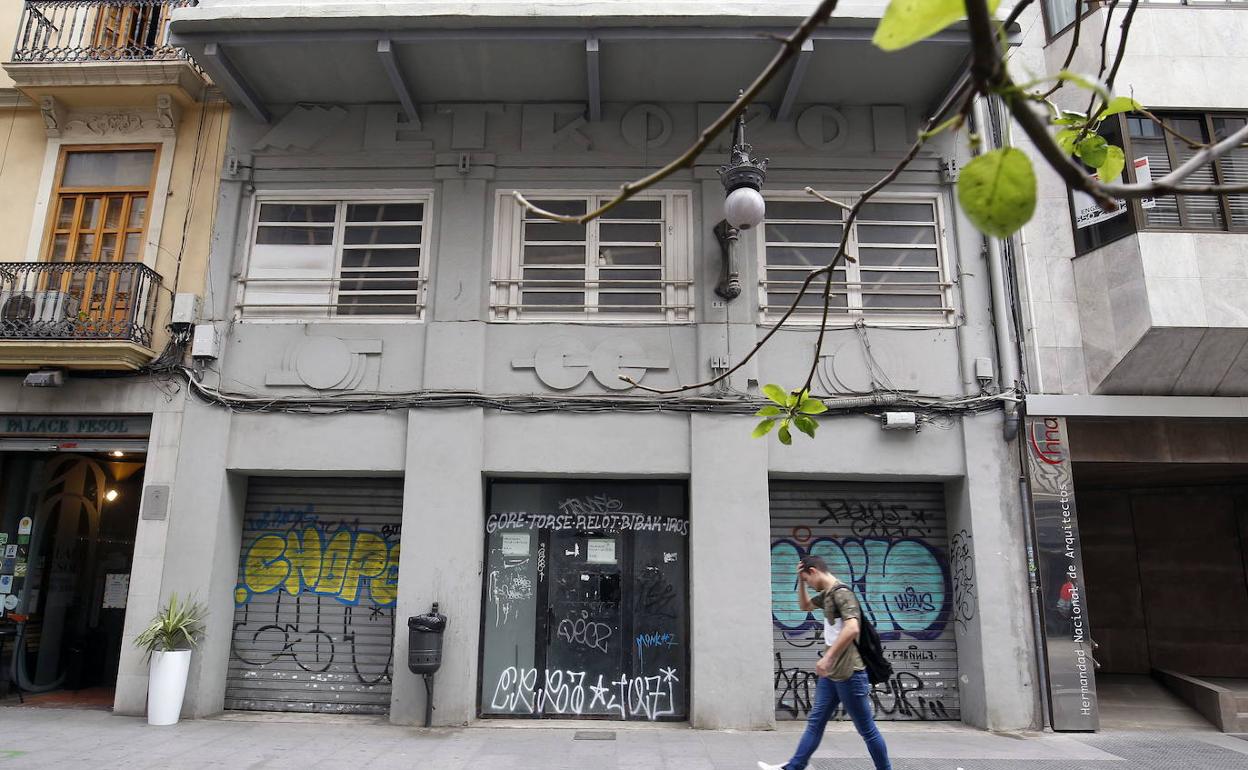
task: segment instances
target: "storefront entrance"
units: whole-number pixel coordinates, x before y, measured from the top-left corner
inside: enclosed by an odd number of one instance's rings
[[[0,452],[0,639],[4,647],[0,662],[0,690],[16,690],[26,703],[111,707],[118,668],[143,479],[144,454],[114,449],[109,452]]]
[[[491,486],[487,523],[480,709],[482,716],[579,717],[625,720],[680,720],[687,717],[688,642],[687,631],[687,523],[684,484],[674,483],[496,481]]]

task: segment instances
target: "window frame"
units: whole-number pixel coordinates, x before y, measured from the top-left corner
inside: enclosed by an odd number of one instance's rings
[[[234,319],[246,323],[285,324],[330,323],[368,324],[397,324],[424,323],[428,309],[429,287],[433,279],[433,260],[430,245],[433,241],[431,235],[434,224],[434,190],[426,188],[383,190],[329,189],[287,191],[283,190],[258,191],[252,197],[243,250],[244,256],[235,284]],[[259,218],[261,205],[282,203],[335,205],[332,244],[334,251],[334,287],[328,293],[323,315],[248,315],[245,299],[257,234],[261,224]],[[329,312],[336,308],[337,282],[341,282],[346,206],[385,203],[421,203],[423,215],[421,237],[416,313],[404,315],[336,315]]]
[[[862,283],[850,277],[863,269],[860,264],[845,261],[846,289],[846,309],[844,313],[829,311],[828,328],[851,328],[861,321],[880,327],[950,328],[956,325],[959,312],[954,300],[946,195],[938,192],[900,192],[874,195],[871,203],[923,203],[933,205],[934,220],[931,224],[936,230],[937,280],[934,285],[939,287],[942,304],[939,308],[924,309],[929,313],[890,310],[880,311],[861,306]],[[767,243],[765,223],[755,230],[754,249],[757,274],[758,325],[770,325],[775,323],[784,310],[772,313],[767,301]],[[812,202],[811,195],[799,190],[764,190],[766,201],[789,201]],[[796,313],[784,322],[786,327],[817,328],[821,321],[820,314],[802,315]],[[857,192],[831,192],[827,196],[852,206],[862,194]],[[847,253],[854,255],[858,250],[857,226],[862,222],[855,222],[846,245]],[[881,244],[871,244],[870,247],[888,247]],[[853,301],[855,295],[860,303],[855,307]],[[837,220],[825,220],[830,224],[836,224]],[[942,320],[934,320],[938,314]]]
[[[85,232],[79,228],[83,200],[90,196],[126,195],[127,202],[119,231],[118,255],[124,255],[124,242],[131,237],[138,237],[140,245],[138,258],[130,261],[144,264],[162,156],[162,144],[156,143],[105,144],[62,144],[59,148],[47,207],[46,220],[39,248],[37,261],[51,263],[62,197],[66,195],[77,196],[73,224],[70,229],[70,242],[67,247],[65,263],[73,263],[77,236]],[[152,167],[146,186],[132,185],[98,186],[80,187],[63,185],[64,175],[69,155],[83,153],[110,153],[147,150],[153,153]],[[133,229],[125,226],[128,221],[130,196],[140,193],[147,194],[147,202],[141,227],[131,235]],[[101,221],[94,231],[97,236],[102,235],[106,205],[100,212]],[[103,240],[99,237],[92,254],[98,256]],[[123,258],[111,262],[127,262]]]
[[[595,229],[604,220],[596,219],[586,225],[586,262],[585,305],[569,305],[570,311],[550,310],[525,312],[522,303],[524,210],[512,197],[512,189],[521,189],[529,200],[558,200],[585,199],[592,209],[595,199],[616,197],[619,191],[602,188],[549,188],[517,185],[495,191],[494,240],[491,264],[488,320],[492,323],[579,323],[621,325],[685,325],[696,323],[695,297],[693,291],[693,195],[689,189],[659,188],[635,195],[634,200],[663,200],[664,212],[661,226],[664,239],[661,246],[662,304],[653,314],[596,312],[596,304],[590,305],[587,300],[597,292],[588,276],[592,270],[589,257],[591,247],[599,242]]]
[[[1248,224],[1235,226],[1230,207],[1230,193],[1216,194],[1224,226],[1219,228],[1196,228],[1183,225],[1189,218],[1186,204],[1176,196],[1178,215],[1181,223],[1179,227],[1167,227],[1148,225],[1147,212],[1143,207],[1140,199],[1132,199],[1130,203],[1136,232],[1191,233],[1207,234],[1248,232]],[[1213,121],[1217,118],[1248,119],[1248,112],[1238,112],[1231,110],[1149,109],[1152,113],[1162,119],[1177,117],[1200,119],[1209,137],[1215,137]],[[1126,161],[1124,172],[1131,183],[1138,182],[1134,166],[1136,156],[1127,118],[1133,117],[1135,113],[1125,113],[1118,116]],[[1162,131],[1170,166],[1174,168],[1176,139],[1167,132]],[[1212,169],[1214,184],[1225,184],[1221,159],[1214,162]],[[1073,228],[1073,203],[1071,209]]]
[[[1081,13],[1076,13],[1075,19],[1060,29],[1054,31],[1050,25],[1048,9],[1050,0],[1041,0],[1039,9],[1046,34],[1046,46],[1052,43],[1074,27],[1076,23],[1086,18],[1101,7],[1101,0],[1076,0],[1076,4],[1084,4],[1087,8]]]

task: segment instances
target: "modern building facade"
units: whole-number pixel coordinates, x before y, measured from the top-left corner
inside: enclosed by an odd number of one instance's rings
[[[668,396],[648,392],[708,379],[740,360],[785,312],[807,270],[824,262],[843,232],[844,210],[805,193],[806,186],[849,202],[903,156],[925,115],[945,99],[962,73],[966,39],[956,30],[889,57],[869,43],[884,3],[846,4],[749,108],[746,137],[768,162],[766,225],[721,239],[727,133],[688,167],[587,225],[541,221],[516,204],[513,190],[560,214],[584,213],[681,153],[775,54],[776,42],[810,11],[809,3],[257,3],[204,0],[172,12],[169,41],[205,71],[233,107],[227,134],[211,151],[220,163],[212,226],[192,354],[177,382],[176,416],[155,418],[137,538],[125,627],[132,635],[161,597],[195,592],[210,608],[206,637],[193,662],[185,714],[198,717],[227,709],[388,714],[394,723],[419,723],[428,695],[407,667],[406,619],[436,606],[448,617],[444,662],[434,682],[434,724],[521,718],[676,720],[707,728],[765,728],[809,711],[820,623],[796,607],[794,570],[801,554],[821,554],[859,593],[888,646],[897,674],[873,693],[878,718],[960,722],[992,729],[1035,728],[1042,720],[1016,402],[1019,370],[1008,304],[1007,246],[985,240],[955,209],[952,181],[970,151],[950,136],[933,141],[890,189],[865,208],[848,241],[856,260],[834,274],[831,329],[815,359],[820,299],[808,298],[756,358],[716,386]],[[830,404],[815,440],[752,439],[761,384],[800,385],[814,364],[814,391]],[[146,664],[130,647],[121,654],[115,708],[128,714],[143,711]],[[63,412],[130,385],[70,379],[32,411]],[[34,391],[12,382],[8,397],[25,406]],[[151,382],[134,404],[166,403]]]
[[[1246,320],[1248,313],[1246,196],[1164,196],[1125,204],[1116,214],[1103,213],[1089,200],[1069,193],[1047,168],[1040,174],[1041,202],[1034,220],[1024,231],[1019,271],[1027,336],[1032,451],[1074,471],[1069,490],[1078,507],[1074,547],[1082,540],[1082,574],[1072,578],[1057,571],[1043,581],[1046,632],[1056,639],[1085,629],[1104,676],[1153,674],[1180,692],[1203,691],[1222,707],[1202,710],[1213,722],[1228,730],[1244,729],[1221,679],[1248,677],[1248,643],[1245,535],[1248,522],[1242,502]],[[1196,150],[1184,138],[1203,145],[1243,127],[1248,108],[1239,80],[1245,76],[1240,38],[1248,22],[1240,3],[1141,3],[1135,11],[1115,91],[1136,98],[1165,125],[1131,112],[1108,122],[1107,137],[1125,148],[1129,181],[1148,181],[1178,166]],[[1044,2],[1042,19],[1036,20],[1015,61],[1031,73],[1060,71],[1079,22],[1083,41],[1069,67],[1075,71],[1096,73],[1106,27],[1111,53],[1116,50],[1125,8],[1092,7],[1077,21],[1075,3]],[[1192,183],[1242,184],[1248,150],[1240,147],[1191,179]],[[1086,110],[1088,95],[1067,87],[1053,96],[1063,108]],[[1069,616],[1071,592],[1085,596],[1083,623],[1076,629]],[[1174,601],[1188,609],[1178,617],[1166,609]]]
[[[160,582],[135,583],[131,575],[157,575],[167,559],[147,528],[136,535],[142,497],[144,516],[163,516],[158,493],[173,480],[183,397],[149,376],[179,346],[175,299],[202,295],[229,105],[212,97],[204,71],[166,39],[169,13],[186,2],[33,2],[8,4],[0,15],[3,64],[0,73],[0,337],[0,483],[1,495],[0,630],[4,631],[2,671],[28,694],[72,687],[92,700],[111,701],[114,686],[138,655],[127,640],[155,613]]]

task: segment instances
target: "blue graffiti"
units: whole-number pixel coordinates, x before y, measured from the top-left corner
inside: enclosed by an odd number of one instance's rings
[[[938,638],[944,630],[950,614],[951,583],[947,560],[924,542],[916,539],[851,538],[840,540],[817,538],[805,550],[791,540],[776,540],[771,546],[773,623],[785,636],[800,637],[823,624],[813,614],[802,611],[796,601],[797,562],[807,553],[821,557],[828,563],[830,571],[854,589],[868,617],[884,640],[899,640],[903,634],[914,639],[927,640]]]

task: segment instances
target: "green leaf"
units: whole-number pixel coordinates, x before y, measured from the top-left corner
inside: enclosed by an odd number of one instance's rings
[[[1071,111],[1062,111],[1061,116],[1053,121],[1054,125],[1067,126],[1082,126],[1087,120],[1087,116],[1083,113]]]
[[[799,408],[799,412],[806,414],[820,414],[828,411],[828,407],[819,399],[811,398],[803,402]]]
[[[1098,135],[1089,135],[1075,145],[1075,154],[1087,165],[1093,168],[1099,168],[1106,160],[1108,143],[1105,138]]]
[[[1065,154],[1069,155],[1074,154],[1075,148],[1075,143],[1080,133],[1078,129],[1065,129],[1058,132],[1054,137],[1055,141]]]
[[[775,403],[781,406],[787,406],[788,393],[780,386],[776,384],[769,384],[762,387],[762,392],[766,397]]]
[[[876,30],[873,41],[876,46],[885,51],[896,51],[921,41],[966,17],[965,0],[891,0]],[[989,13],[995,13],[1000,0],[988,0]]]
[[[771,431],[776,424],[776,420],[772,419],[764,419],[758,423],[752,432],[752,438],[759,438],[764,436]]]
[[[793,409],[800,403],[801,395],[797,393],[789,392],[787,395],[785,405],[787,409]]]
[[[1069,82],[1081,88],[1088,90],[1093,91],[1102,96],[1106,101],[1110,100],[1110,96],[1104,84],[1097,79],[1091,76],[1083,75],[1066,70],[1064,70],[1055,75],[1058,80]]]
[[[755,416],[766,417],[773,417],[782,414],[783,412],[778,406],[765,406],[755,413]]]
[[[786,425],[782,425],[778,432],[778,436],[781,443],[785,445],[791,445],[792,442],[792,438],[790,430]]]
[[[1036,203],[1036,178],[1030,161],[1022,151],[1015,148],[1001,148],[976,157],[962,170],[957,183],[958,200],[969,219],[981,232],[1004,239],[1017,230],[1033,216]]]
[[[1104,109],[1097,115],[1099,121],[1106,117],[1125,112],[1132,112],[1145,110],[1143,105],[1137,101],[1129,97],[1123,96],[1118,96],[1108,101]]]
[[[794,419],[794,423],[798,429],[813,439],[818,426],[816,421],[810,417],[803,415],[797,415]]]
[[[1122,172],[1125,165],[1125,154],[1121,148],[1110,144],[1106,149],[1106,159],[1097,169],[1097,176],[1101,182],[1110,183],[1118,179]]]

